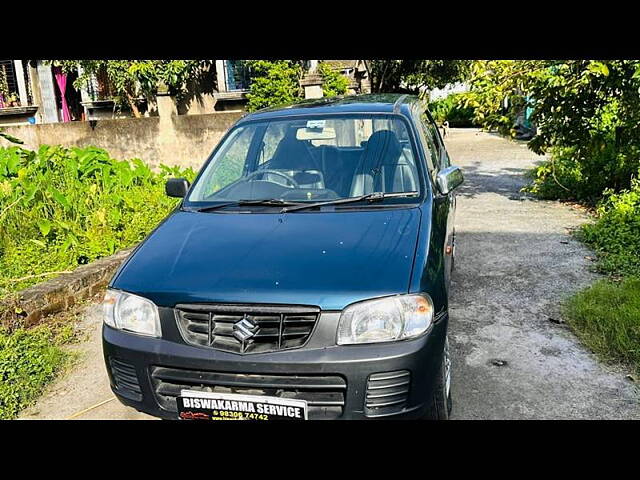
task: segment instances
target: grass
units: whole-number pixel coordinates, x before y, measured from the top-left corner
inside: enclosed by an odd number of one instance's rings
[[[584,344],[606,361],[620,362],[631,367],[637,375],[640,371],[640,278],[634,277],[627,277],[618,283],[608,279],[601,280],[570,298],[564,306],[564,311],[567,322]]]
[[[10,332],[6,329],[0,329],[0,419],[13,419],[17,417],[20,411],[34,403],[45,387],[49,383],[73,360],[73,355],[61,348],[75,338],[75,333],[73,325],[69,323],[63,324],[44,324],[28,329],[20,328]]]

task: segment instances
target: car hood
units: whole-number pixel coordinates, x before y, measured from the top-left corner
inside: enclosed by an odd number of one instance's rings
[[[157,228],[136,251],[115,277],[111,286],[149,298],[160,306],[171,307],[178,303],[201,302],[297,304],[318,306],[324,310],[340,310],[349,304],[363,299],[408,292],[421,214],[420,208],[405,209],[358,210],[345,212],[302,212],[281,214],[176,212]]]

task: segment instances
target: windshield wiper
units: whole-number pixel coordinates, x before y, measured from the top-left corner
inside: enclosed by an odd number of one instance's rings
[[[346,198],[314,203],[307,203],[284,207],[280,212],[285,213],[310,208],[320,207],[327,205],[335,205],[360,202],[366,200],[370,202],[380,201],[386,198],[411,197],[418,196],[420,192],[414,191],[408,192],[391,192],[387,193],[383,192],[374,192],[356,197]]]
[[[274,198],[272,199],[243,200],[228,202],[215,205],[208,206],[197,209],[194,211],[201,212],[207,212],[212,211],[229,206],[292,206],[290,207],[302,205],[301,203],[295,202],[290,202]]]

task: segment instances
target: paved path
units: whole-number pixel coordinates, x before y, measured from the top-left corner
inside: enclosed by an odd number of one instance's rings
[[[597,276],[588,272],[590,252],[568,235],[568,230],[587,220],[581,213],[557,202],[535,201],[518,192],[526,180],[521,175],[538,160],[524,145],[474,130],[452,129],[446,140],[453,162],[463,167],[466,181],[459,196],[456,224],[457,232],[456,265],[451,292],[450,327],[454,367],[453,375],[454,419],[561,419],[640,418],[640,402],[635,385],[625,379],[625,373],[602,365],[582,347],[566,326],[553,323],[548,318],[558,318],[558,305],[562,298],[592,282]],[[150,418],[120,404],[110,392],[102,355],[100,339],[100,310],[94,305],[88,308],[81,325],[89,339],[76,347],[81,353],[81,360],[76,368],[54,383],[38,404],[24,413],[22,418],[133,419]],[[502,367],[492,363],[507,362]]]
[[[25,410],[21,416],[22,419],[62,419],[97,420],[124,419],[128,420],[141,419],[155,419],[123,405],[111,393],[102,352],[101,333],[102,319],[100,306],[95,304],[87,307],[79,327],[81,334],[86,340],[70,348],[79,354],[76,366],[54,382],[35,406]]]

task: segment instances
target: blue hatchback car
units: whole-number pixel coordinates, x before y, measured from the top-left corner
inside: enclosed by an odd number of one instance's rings
[[[404,95],[365,95],[315,100],[246,115],[233,126],[212,153],[191,186],[185,179],[169,179],[166,193],[184,200],[134,251],[112,279],[104,301],[103,347],[112,389],[121,402],[149,414],[166,419],[301,419],[448,418],[451,408],[451,364],[447,338],[449,281],[454,259],[454,189],[464,181],[460,169],[451,165],[437,127],[425,106],[417,97]]]

